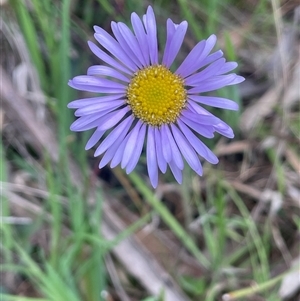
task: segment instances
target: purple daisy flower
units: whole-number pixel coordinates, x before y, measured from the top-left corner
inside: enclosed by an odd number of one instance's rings
[[[100,93],[100,96],[72,101],[67,107],[76,109],[75,116],[79,117],[71,126],[71,131],[84,131],[97,128],[85,146],[87,150],[95,146],[107,131],[111,130],[95,151],[95,157],[104,154],[99,165],[99,169],[109,163],[112,168],[119,164],[128,174],[134,169],[140,157],[145,139],[148,174],[153,188],[158,186],[158,170],[165,174],[168,165],[178,183],[182,183],[183,158],[197,174],[202,175],[202,167],[199,156],[215,165],[219,161],[214,153],[198,138],[198,134],[211,139],[216,131],[229,138],[234,138],[233,130],[224,122],[203,108],[201,104],[237,111],[238,105],[230,99],[200,95],[204,92],[209,92],[230,85],[241,83],[245,79],[235,74],[227,74],[238,66],[236,62],[226,62],[221,51],[211,52],[216,42],[216,36],[212,35],[206,40],[199,42],[190,52],[175,72],[169,70],[183,42],[188,25],[186,21],[176,24],[167,19],[167,39],[161,63],[159,63],[156,21],[153,9],[149,6],[141,21],[136,13],[131,14],[132,31],[123,23],[112,22],[111,27],[115,38],[99,27],[95,25],[95,38],[107,53],[91,42],[88,42],[91,51],[107,65],[96,65],[89,68],[86,75],[77,76],[69,81],[69,86],[78,90]]]

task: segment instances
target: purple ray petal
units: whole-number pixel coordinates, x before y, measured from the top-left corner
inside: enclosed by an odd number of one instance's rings
[[[169,48],[164,53],[163,59],[162,63],[168,67],[170,67],[178,53],[182,44],[184,38],[187,30],[188,24],[186,21],[182,21],[177,27],[174,34],[171,37],[171,32],[167,38],[171,39]]]
[[[193,170],[197,172],[197,173],[201,171],[201,165],[198,157],[196,153],[191,145],[181,132],[176,126],[172,124],[171,127],[173,135],[177,145],[187,162]]]
[[[221,134],[226,137],[230,138],[234,138],[234,134],[232,128],[224,122],[221,121],[219,124],[215,125],[214,126],[214,127],[216,131],[217,132]]]
[[[124,105],[125,104],[124,100],[115,100],[117,101],[110,102],[106,102],[94,104],[87,106],[81,108],[76,111],[77,114],[79,114],[79,116],[87,115],[99,112],[105,111],[109,109],[116,109]]]
[[[88,43],[89,47],[94,54],[103,61],[109,65],[127,74],[132,75],[133,73],[130,69],[121,64],[109,55],[102,50],[92,42],[90,41],[88,41]]]
[[[130,79],[121,73],[114,69],[110,67],[101,65],[95,65],[90,67],[89,67],[87,71],[87,74],[93,76],[97,75],[106,76],[112,77],[128,83],[130,82]]]
[[[223,58],[220,59],[214,62],[203,70],[190,76],[185,79],[185,85],[190,86],[196,86],[201,84],[201,82],[208,79],[217,73],[222,67],[225,63],[225,59]]]
[[[172,134],[169,128],[169,126],[165,126],[165,134],[166,134],[165,138],[169,140],[165,142],[165,144],[169,143],[172,154],[172,159],[176,165],[179,169],[183,170],[184,166],[184,162],[183,162],[181,154],[175,142]]]
[[[163,149],[163,142],[161,138],[161,134],[159,129],[156,127],[155,126],[154,132],[156,148],[157,161],[159,169],[163,172],[161,173],[165,173],[167,169],[167,163],[163,156],[162,147]]]
[[[133,117],[131,116],[129,116],[129,117],[122,121],[119,125],[114,128],[111,132],[103,141],[96,150],[94,155],[95,157],[98,156],[106,151],[120,136],[124,138],[128,131],[133,121]]]
[[[100,130],[107,130],[111,128],[117,124],[125,115],[129,110],[129,109],[128,105],[127,107],[121,109],[117,111],[115,111],[106,115],[105,119],[104,119],[99,127]]]
[[[206,96],[190,95],[189,98],[194,101],[200,103],[214,107],[227,109],[230,110],[238,110],[239,108],[237,103],[231,100],[225,98],[217,97]]]
[[[147,36],[145,32],[144,27],[142,22],[136,13],[132,13],[131,18],[132,26],[137,39],[145,61],[147,67],[150,63],[150,59],[148,41]]]
[[[123,94],[117,94],[105,96],[95,97],[80,99],[71,102],[66,106],[69,108],[73,109],[80,108],[84,106],[95,104],[97,104],[101,102],[110,102],[118,99],[125,96],[125,94],[121,93]]]
[[[148,8],[146,14],[143,18],[144,23],[147,33],[149,49],[150,60],[152,65],[157,64],[158,64],[158,53],[157,36],[156,21],[155,16],[153,10],[151,6],[148,6]]]
[[[238,64],[235,62],[226,62],[222,68],[220,68],[220,69],[216,74],[216,75],[220,75],[225,74],[237,68]]]
[[[114,56],[128,68],[132,71],[135,72],[137,69],[137,67],[132,60],[123,50],[119,43],[110,35],[104,30],[100,27],[96,26],[94,26],[95,33],[94,36],[97,41],[101,45]]]
[[[178,120],[178,124],[182,132],[185,136],[191,145],[196,151],[198,154],[209,162],[213,164],[214,164],[218,163],[218,159],[214,153],[197,137],[193,134],[191,130],[186,126],[184,124],[182,121]]]
[[[114,155],[113,159],[111,161],[110,167],[113,168],[117,166],[121,162],[124,152],[125,147],[129,137],[129,135],[127,135],[122,142],[118,148],[115,154]]]
[[[168,163],[170,167],[171,171],[174,176],[176,180],[179,184],[182,184],[182,170],[180,170],[174,162],[173,160]]]
[[[131,158],[126,167],[126,173],[129,174],[135,167],[140,157],[143,147],[145,138],[146,128],[146,124],[143,124],[141,128],[138,137],[139,135],[139,139],[138,139],[133,153]]]
[[[99,131],[97,128],[95,131],[89,139],[85,147],[85,150],[89,150],[90,149],[97,144],[97,143],[101,138],[105,132],[106,131]]]
[[[121,163],[121,168],[125,168],[130,160],[135,149],[137,142],[139,138],[139,133],[142,123],[140,119],[129,134],[129,138],[127,143],[126,144],[124,151],[123,157]]]
[[[137,55],[139,48],[140,47],[135,47],[138,49],[134,49],[134,52],[131,47],[134,47],[134,44],[128,44],[129,41],[126,41],[126,38],[128,39],[129,38],[124,36],[124,35],[120,30],[120,24],[122,23],[111,22],[111,27],[114,34],[120,46],[127,55],[134,63],[134,64],[140,68],[142,67],[142,64],[139,59]],[[125,24],[122,24],[128,29],[129,33],[130,31]]]
[[[163,143],[162,148],[163,156],[166,161],[167,162],[169,163],[172,159],[172,152],[169,143]],[[161,132],[161,137],[162,141],[167,141],[168,138],[167,137],[166,129],[167,125],[163,125],[162,124],[160,134]]]
[[[183,116],[182,115],[179,119],[182,121],[192,129],[199,134],[207,138],[213,138],[214,136],[214,132],[215,130],[213,126],[206,125],[200,124],[189,119]]]
[[[149,128],[148,126],[147,148],[146,152],[147,160],[147,167],[150,180],[151,183],[154,188],[156,188],[158,184],[158,169],[157,162],[156,158],[157,158],[156,152],[155,145],[154,128],[150,126]]]

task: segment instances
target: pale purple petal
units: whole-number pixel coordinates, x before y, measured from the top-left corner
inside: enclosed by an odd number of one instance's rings
[[[238,110],[238,108],[239,108],[237,103],[231,100],[225,98],[208,96],[189,95],[189,98],[196,102],[200,103],[214,107],[226,109],[231,110]]]
[[[125,96],[125,94],[121,93],[123,94],[116,94],[112,95],[95,97],[80,99],[70,102],[66,107],[74,109],[89,105],[96,104],[100,102],[104,102],[117,100],[120,98]]]
[[[108,114],[99,126],[99,129],[102,130],[107,130],[111,128],[117,124],[125,115],[129,110],[128,106],[124,108],[113,112]]]
[[[198,157],[196,153],[191,145],[181,132],[176,126],[172,124],[171,127],[174,138],[176,142],[176,143],[185,159],[190,166],[193,170],[201,175],[202,175],[202,170],[200,162]]]
[[[182,115],[179,119],[182,121],[192,129],[199,134],[207,138],[213,138],[214,136],[214,132],[215,130],[213,126],[199,124],[183,116]]]
[[[185,79],[185,85],[190,86],[196,86],[201,85],[201,82],[208,79],[216,74],[225,63],[225,59],[223,58],[221,58],[210,65],[203,70],[190,76]]]
[[[132,13],[131,18],[132,26],[137,39],[144,58],[146,65],[146,66],[150,64],[150,59],[148,41],[147,36],[145,32],[144,27],[142,22],[136,13]]]
[[[182,121],[178,120],[178,124],[182,132],[189,142],[190,144],[195,150],[198,154],[209,162],[213,164],[215,164],[219,161],[215,154],[196,136],[194,135],[190,129],[186,126],[184,124]]]
[[[90,138],[87,143],[85,147],[85,150],[89,150],[90,149],[97,144],[97,143],[102,137],[105,132],[106,131],[99,131],[97,128]]]
[[[221,134],[226,137],[231,138],[235,137],[234,136],[234,134],[232,128],[226,124],[227,123],[221,121],[219,124],[215,125],[214,126],[214,127],[216,131],[217,132]]]
[[[162,150],[164,141],[162,141],[161,136],[160,130],[156,127],[154,131],[156,148],[157,161],[159,169],[163,172],[161,173],[165,173],[167,169],[167,163],[163,156]]]
[[[134,47],[133,41],[129,41],[128,33],[126,30],[126,33],[121,32],[120,27],[121,23],[111,22],[111,27],[114,34],[114,35],[119,43],[120,46],[127,55],[134,63],[134,64],[140,68],[142,68],[142,63],[139,59],[137,54],[139,49],[139,47],[135,47],[138,49],[134,49],[134,52],[131,47]],[[128,30],[131,34],[132,34],[128,28],[125,24],[123,24]],[[131,45],[128,43],[131,42]],[[134,38],[133,34],[132,37]]]
[[[139,44],[137,39],[133,34],[129,28],[123,23],[118,23],[118,26],[120,31],[123,36],[125,41],[129,47],[133,55],[136,56],[140,64],[145,67],[148,66],[147,62],[144,58]]]
[[[92,42],[90,41],[88,41],[88,43],[89,47],[94,54],[103,61],[109,65],[127,74],[132,75],[133,73],[130,69],[121,64],[109,55],[102,50]]]
[[[212,115],[196,114],[189,110],[184,110],[180,113],[185,117],[188,118],[188,119],[198,123],[199,124],[207,125],[211,125],[218,124],[220,121],[220,119]]]
[[[140,130],[139,135],[139,139],[138,139],[133,153],[131,158],[126,167],[126,173],[129,174],[135,167],[140,157],[143,147],[145,138],[146,128],[146,124],[143,124]]]
[[[123,157],[121,163],[121,168],[125,168],[130,160],[135,149],[137,142],[139,138],[139,133],[142,123],[140,119],[129,134],[129,138],[127,143],[125,147]]]
[[[216,73],[216,75],[220,75],[225,74],[237,68],[238,64],[235,62],[226,62],[222,68]]]
[[[211,35],[206,41],[203,41],[205,45],[204,44],[204,48],[200,43],[198,44],[201,51],[198,55],[198,57],[195,52],[194,54],[190,56],[188,55],[186,59],[187,60],[185,69],[182,65],[177,69],[176,73],[180,75],[184,78],[190,75],[199,69],[203,61],[208,55],[211,51],[215,45],[216,41],[216,37],[215,35]],[[192,50],[190,54],[194,51],[193,50],[198,46],[196,45],[194,49]]]
[[[108,112],[104,111],[100,114],[99,113],[88,115],[90,116],[85,116],[81,117],[76,120],[71,124],[70,129],[72,131],[83,131],[91,129],[98,126],[103,119],[103,117]],[[106,110],[109,112],[110,112],[110,110]]]
[[[126,91],[126,87],[122,84],[114,82],[109,80],[85,75],[87,76],[78,76],[69,81],[68,84],[71,87],[78,90],[91,92],[102,93],[110,93],[108,94],[118,93],[118,94],[127,92]]]
[[[153,10],[151,6],[149,6],[146,14],[143,18],[144,23],[147,33],[149,49],[150,59],[152,65],[157,64],[158,64],[158,53],[157,36],[156,21],[155,16]]]
[[[174,162],[179,169],[183,170],[184,166],[184,161],[183,163],[182,157],[176,143],[175,142],[172,134],[169,128],[169,126],[165,126],[165,134],[166,134],[165,138],[168,139],[165,144],[169,143],[172,154],[172,158]]]
[[[173,160],[168,163],[170,167],[171,171],[173,174],[176,180],[179,184],[182,184],[182,170],[180,170],[174,162]]]
[[[183,77],[184,78],[188,76],[193,73],[191,71],[197,58],[202,54],[205,48],[206,42],[205,40],[201,41],[190,51],[190,52],[184,60],[176,71],[175,73]]]
[[[200,64],[199,62],[198,69],[205,67],[207,65],[208,65],[213,62],[222,57],[223,57],[223,52],[220,50],[217,51],[209,55],[204,59],[203,60]]]
[[[89,67],[87,71],[87,74],[93,76],[98,75],[112,77],[128,83],[130,82],[130,79],[121,73],[114,69],[110,67],[101,65],[96,65]]]
[[[106,49],[128,68],[132,71],[135,72],[137,69],[137,67],[132,60],[123,50],[119,43],[110,35],[104,30],[98,26],[94,26],[94,29],[96,33],[94,35],[95,38],[99,43],[101,45]]]
[[[170,19],[168,19],[167,22],[167,35],[166,44],[163,57],[162,63],[165,64],[166,58],[170,50],[170,47],[173,36],[176,30],[176,24]]]
[[[207,80],[202,82],[200,86],[192,88],[188,90],[188,94],[193,94],[198,93],[207,92],[219,89],[229,85],[232,85],[240,83],[245,80],[244,79],[244,78],[235,74],[230,74],[226,75],[222,75],[216,76],[212,79]]]
[[[149,128],[148,126],[147,148],[146,152],[147,160],[147,167],[150,180],[151,183],[154,188],[156,188],[158,184],[158,169],[157,162],[156,158],[157,158],[156,152],[155,145],[154,128],[150,126]]]
[[[162,149],[164,159],[169,163],[172,159],[172,151],[169,143],[164,143]],[[167,141],[168,137],[167,136],[166,127],[169,127],[166,125],[162,125],[161,128],[161,138],[163,141]]]
[[[106,151],[120,136],[124,138],[128,131],[133,121],[133,117],[131,116],[129,116],[129,117],[122,121],[119,125],[114,128],[111,132],[103,141],[96,150],[94,155],[95,157],[98,156]]]
[[[125,147],[129,137],[128,134],[124,139],[123,141],[118,148],[111,162],[110,167],[113,168],[117,166],[121,162],[124,152]]]
[[[101,112],[108,109],[116,109],[119,107],[120,107],[125,104],[124,100],[115,100],[117,101],[110,102],[106,102],[94,104],[87,106],[85,106],[77,110],[76,113],[80,115],[78,116],[88,115],[94,113]]]
[[[162,61],[165,66],[170,67],[178,53],[182,44],[184,38],[187,30],[188,24],[186,21],[182,21],[177,27],[173,36],[168,38],[171,38],[170,47],[165,52],[163,57],[163,61]]]

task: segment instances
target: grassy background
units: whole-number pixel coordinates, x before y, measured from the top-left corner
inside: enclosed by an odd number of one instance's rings
[[[1,120],[2,141],[1,146],[1,191],[2,199],[1,242],[1,300],[44,300],[62,301],[89,300],[172,300],[165,294],[162,281],[161,293],[154,296],[144,282],[151,284],[146,272],[137,277],[123,261],[131,254],[118,255],[114,248],[133,235],[148,252],[149,261],[153,259],[173,278],[176,285],[173,289],[182,294],[181,300],[299,300],[299,232],[300,226],[299,203],[300,188],[299,183],[299,95],[297,67],[299,63],[299,21],[297,17],[297,1],[261,0],[183,0],[171,1],[45,0],[11,0],[1,2],[1,45],[3,74]],[[217,94],[236,100],[241,108],[239,112],[213,111],[235,129],[236,137],[232,141],[219,137],[204,142],[220,156],[220,163],[216,166],[204,165],[204,175],[201,179],[186,167],[183,185],[177,185],[170,174],[161,175],[158,189],[153,192],[147,178],[144,153],[134,173],[126,176],[120,168],[98,170],[98,159],[83,149],[89,133],[77,135],[68,131],[73,119],[72,112],[65,107],[70,100],[90,95],[74,91],[67,86],[67,81],[73,76],[85,73],[89,65],[100,63],[88,50],[86,40],[93,40],[92,26],[96,24],[110,31],[110,21],[115,20],[128,24],[133,10],[142,16],[149,4],[153,5],[157,18],[160,45],[164,45],[166,19],[170,17],[177,23],[184,19],[189,22],[189,30],[177,62],[178,64],[197,42],[214,32],[218,37],[218,47],[222,48],[227,59],[239,61],[239,73],[246,77],[246,82],[239,86],[223,89]],[[108,238],[103,225],[109,223],[116,224],[121,221],[121,226],[113,238]],[[106,221],[110,211],[115,213],[112,221]],[[14,89],[10,94],[5,92],[10,86]],[[137,257],[135,265],[141,264]],[[4,84],[7,77],[9,85]]]

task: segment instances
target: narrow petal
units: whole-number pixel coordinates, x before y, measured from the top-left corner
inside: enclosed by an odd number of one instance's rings
[[[139,120],[129,134],[129,138],[127,143],[126,144],[124,151],[123,157],[121,163],[121,168],[125,168],[131,158],[137,143],[137,141],[139,138],[139,132],[142,124],[143,123]]]
[[[192,88],[188,90],[188,94],[192,94],[206,92],[212,91],[225,87],[225,86],[237,84],[245,80],[244,79],[244,78],[235,74],[231,74],[227,75],[222,75],[216,76],[212,79],[207,80],[202,82],[200,86]]]
[[[172,134],[169,128],[169,126],[165,126],[165,130],[166,138],[169,140],[165,143],[166,145],[169,141],[170,148],[172,152],[172,157],[173,161],[180,170],[183,170],[184,166],[184,161],[183,163],[182,157],[176,143],[175,142]]]
[[[106,151],[99,164],[99,168],[101,168],[103,167],[110,162],[119,148],[121,144],[124,140],[124,136],[122,135],[118,135],[120,136],[117,136],[115,141],[112,144]]]
[[[237,103],[231,100],[224,98],[219,97],[203,96],[193,95],[189,95],[189,98],[196,102],[200,103],[214,107],[226,109],[231,110],[238,110],[238,108],[239,108]]]
[[[88,115],[94,113],[100,112],[109,109],[115,109],[124,105],[126,101],[122,100],[115,100],[117,101],[109,102],[105,102],[86,106],[77,110],[76,113],[80,115],[78,116]]]
[[[103,141],[96,150],[94,155],[95,157],[98,156],[106,151],[119,137],[123,137],[124,138],[128,131],[133,121],[133,117],[131,116],[130,116],[124,120],[110,132],[110,133]]]
[[[106,113],[107,112],[102,112],[100,115],[99,113],[88,115],[90,116],[85,116],[81,117],[76,120],[71,124],[70,129],[72,131],[83,131],[91,129],[95,127],[98,127],[99,123],[103,118],[103,117]]]
[[[163,142],[161,138],[161,134],[159,129],[156,127],[154,131],[155,139],[156,150],[157,160],[158,166],[162,173],[165,173],[167,169],[167,163],[163,156],[162,147]]]
[[[97,144],[97,143],[101,138],[105,132],[106,131],[101,131],[97,129],[95,131],[90,138],[87,143],[85,147],[85,150],[89,150],[90,149]]]
[[[136,37],[133,34],[129,28],[123,23],[118,23],[118,25],[120,32],[123,36],[125,41],[130,48],[131,51],[133,55],[135,55],[142,66],[147,66],[147,63],[143,56],[142,51]]]
[[[109,113],[102,122],[100,126],[99,124],[99,129],[102,130],[107,130],[111,128],[117,124],[125,115],[129,110],[128,106],[127,108],[126,106],[125,108]]]
[[[146,128],[146,124],[143,124],[139,132],[138,139],[136,143],[135,148],[130,160],[127,165],[126,168],[126,173],[129,174],[135,167],[138,162],[139,159],[143,148],[145,138]]]
[[[200,85],[202,81],[206,80],[215,75],[222,67],[225,63],[225,59],[223,58],[221,58],[210,65],[203,70],[199,72],[192,75],[185,79],[185,85],[190,86],[196,86]]]
[[[144,27],[142,22],[136,13],[132,13],[131,18],[132,26],[137,39],[143,56],[145,60],[146,66],[150,64],[150,59],[148,42],[146,33],[145,32]]]
[[[124,93],[124,95],[126,91],[125,86],[121,87],[121,83],[120,86],[114,85],[116,86],[111,85],[110,87],[105,86],[101,83],[99,82],[100,85],[97,85],[96,81],[85,81],[81,79],[74,78],[73,80],[69,80],[68,85],[73,88],[82,91],[93,92],[100,93],[117,94]]]
[[[155,16],[153,10],[151,6],[149,6],[147,10],[146,14],[143,19],[144,23],[147,33],[149,49],[150,60],[152,65],[154,64],[158,64],[158,53],[157,36],[156,21]]]
[[[214,153],[197,137],[196,137],[188,127],[184,125],[184,123],[179,120],[178,119],[178,124],[182,132],[187,139],[191,145],[196,151],[198,154],[209,162],[213,164],[214,164],[218,163],[218,159]]]
[[[199,62],[198,70],[199,69],[215,61],[223,56],[223,52],[220,50],[217,51],[209,55],[204,59],[203,60],[200,64]]]
[[[166,129],[167,125],[162,125],[161,128],[161,137],[162,141],[166,141],[166,143],[163,143],[162,148],[164,159],[169,163],[172,159],[172,151],[169,143],[167,142],[168,140]]]
[[[121,64],[109,55],[102,50],[92,42],[88,40],[88,44],[90,49],[96,56],[109,65],[127,74],[132,75],[133,73],[130,69]]]
[[[197,58],[202,55],[203,52],[205,48],[206,42],[205,40],[201,41],[190,51],[190,52],[184,60],[176,71],[175,73],[183,77],[184,78],[188,76],[193,73],[191,71]]]
[[[199,69],[203,61],[208,55],[211,51],[215,45],[216,41],[216,37],[215,35],[211,35],[205,42],[204,40],[204,48],[201,43],[200,41],[199,46],[196,45],[194,49],[193,49],[190,54],[191,54],[196,47],[198,48],[199,47],[201,51],[199,54],[199,51],[190,56],[188,54],[188,56],[184,62],[187,60],[185,68],[181,66],[177,69],[176,73],[180,75],[185,78],[186,77],[190,75]]]
[[[110,167],[113,168],[117,166],[121,162],[124,152],[125,147],[127,143],[129,136],[130,135],[127,135],[122,142],[115,153],[112,160],[111,161]]]
[[[215,125],[214,126],[214,127],[216,131],[217,132],[221,134],[226,137],[231,138],[235,137],[234,136],[234,134],[232,128],[224,122],[220,122],[219,124]]]
[[[202,170],[200,162],[198,157],[196,153],[191,145],[178,128],[173,124],[172,123],[171,127],[174,138],[176,142],[176,143],[187,162],[193,170],[201,175],[202,174]]]
[[[185,110],[181,112],[182,115],[190,120],[191,120],[199,124],[207,125],[211,125],[218,124],[220,121],[220,119],[212,115],[196,114],[189,110]]]
[[[114,69],[110,67],[101,65],[95,65],[90,67],[89,67],[87,71],[87,74],[93,76],[98,75],[103,76],[107,76],[115,78],[125,82],[128,83],[130,82],[130,79],[121,73]]]
[[[179,184],[182,184],[182,170],[179,169],[173,160],[169,162],[169,164],[171,171],[173,174],[176,180]]]
[[[94,25],[94,29],[96,33],[94,35],[95,38],[99,43],[101,45],[121,62],[128,67],[131,71],[135,72],[137,69],[137,67],[132,60],[124,51],[118,42],[102,28]]]
[[[111,22],[111,27],[114,34],[119,44],[123,50],[130,58],[134,63],[134,64],[140,68],[142,67],[142,64],[139,59],[137,55],[139,47],[135,47],[138,49],[134,49],[134,51],[133,52],[131,47],[134,47],[133,41],[129,41],[131,42],[131,46],[128,42],[129,37],[127,35],[125,38],[124,33],[122,33],[120,29],[120,24],[122,23]],[[130,31],[125,24],[122,24],[128,29],[129,33]],[[127,38],[127,42],[126,40]]]
[[[66,106],[69,108],[74,109],[89,105],[96,104],[100,102],[104,102],[117,100],[120,98],[125,96],[123,93],[121,94],[117,94],[105,96],[95,97],[80,99],[71,102]]]
[[[216,73],[216,75],[220,75],[225,74],[237,68],[238,64],[235,62],[226,62],[222,68]]]
[[[156,157],[157,159],[155,145],[154,128],[150,126],[149,128],[148,126],[147,148],[146,154],[147,158],[147,167],[150,180],[151,183],[154,188],[156,188],[158,184],[158,169],[157,162]]]
[[[182,115],[179,119],[182,121],[192,129],[199,134],[207,138],[213,138],[215,130],[213,126],[199,124],[183,116]]]
[[[171,42],[173,37],[176,30],[176,25],[171,19],[167,19],[167,36],[165,48],[162,63],[165,64],[166,62],[166,57],[168,56],[170,49]]]
[[[178,53],[182,44],[184,38],[187,30],[188,24],[186,21],[182,21],[177,27],[174,34],[173,33],[172,39],[170,43],[170,46],[167,52],[165,51],[163,59],[163,64],[164,64],[168,67],[170,67]]]

